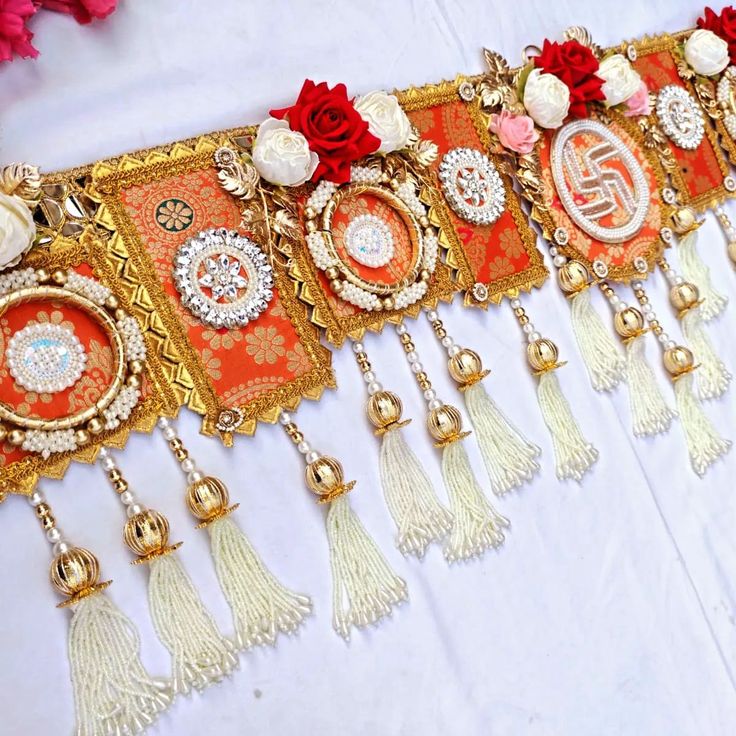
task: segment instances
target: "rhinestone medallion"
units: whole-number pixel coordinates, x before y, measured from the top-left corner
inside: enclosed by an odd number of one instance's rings
[[[183,305],[202,322],[216,328],[238,328],[257,318],[267,307],[273,296],[273,273],[266,256],[252,240],[233,231],[218,229],[202,232],[196,237],[188,239],[179,249],[174,258],[174,281]]]
[[[499,218],[505,207],[505,194],[503,182],[495,166],[488,157],[476,149],[466,148],[454,148],[444,155],[439,167],[439,176],[445,197],[452,209],[463,219],[474,224],[483,225],[490,225]]]
[[[685,149],[696,149],[701,142],[704,134],[704,120],[702,112],[694,99],[685,89],[677,85],[671,84],[662,88],[657,96],[656,111],[658,120],[665,134],[679,147]]]
[[[9,371],[17,383],[28,391],[50,394],[60,392],[74,385],[83,374],[87,358],[84,347],[71,329],[60,325],[35,323],[25,327],[11,336],[6,353]]]
[[[393,257],[395,249],[393,237],[389,226],[383,219],[371,214],[362,214],[350,220],[345,232],[345,245],[350,256],[363,265],[373,268],[382,267],[389,263]]]

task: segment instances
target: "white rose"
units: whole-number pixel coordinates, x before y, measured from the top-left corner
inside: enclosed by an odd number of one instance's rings
[[[610,107],[626,101],[638,91],[641,85],[641,77],[634,69],[629,61],[622,54],[614,54],[601,62],[596,75],[604,80],[602,90],[605,96],[605,104]]]
[[[698,29],[692,33],[685,44],[684,51],[686,60],[690,67],[698,74],[706,76],[713,76],[724,70],[729,63],[729,52],[727,42],[711,31],[703,29]]]
[[[369,124],[369,132],[381,140],[378,152],[384,154],[407,147],[412,130],[410,121],[400,106],[397,98],[382,91],[373,91],[357,99],[354,106],[361,116]]]
[[[283,186],[298,186],[309,180],[320,162],[317,154],[311,152],[307,141],[303,134],[291,130],[287,121],[270,118],[260,124],[252,152],[253,164],[262,178],[271,183]]]
[[[36,234],[36,230],[31,211],[24,201],[18,197],[0,192],[0,270],[16,265],[24,254],[31,246]]]
[[[540,127],[552,129],[560,127],[569,110],[570,98],[568,87],[559,79],[552,74],[544,73],[539,69],[534,69],[527,78],[523,95],[523,103],[527,111],[532,118]]]

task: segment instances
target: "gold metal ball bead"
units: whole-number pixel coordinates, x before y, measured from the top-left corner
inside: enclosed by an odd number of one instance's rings
[[[687,282],[671,287],[669,294],[670,301],[673,307],[680,312],[686,311],[696,305],[699,300],[699,290],[695,284]]]
[[[476,382],[479,378],[483,370],[482,362],[480,356],[474,351],[467,348],[463,348],[455,355],[449,358],[448,363],[448,369],[451,376],[458,384],[463,385],[470,383]]]
[[[664,365],[669,374],[676,378],[692,370],[694,366],[694,357],[692,352],[687,348],[683,346],[676,346],[666,350],[663,357]]]
[[[589,284],[589,273],[586,267],[578,261],[574,260],[568,260],[558,271],[557,276],[559,285],[562,291],[566,294],[574,294],[579,292],[586,288]]]
[[[558,349],[554,342],[546,338],[542,338],[530,343],[527,347],[527,359],[532,369],[537,372],[541,372],[554,369],[558,361]]]
[[[325,270],[325,277],[331,281],[338,279],[339,275],[339,271],[336,267],[332,266]]]
[[[190,484],[187,490],[186,502],[191,513],[198,519],[202,521],[208,521],[221,514],[227,509],[229,502],[229,493],[224,483],[216,477],[210,476],[205,477]]]
[[[7,435],[7,440],[9,444],[13,446],[18,447],[22,445],[25,439],[25,434],[23,430],[18,429],[14,429],[9,431]]]
[[[389,391],[380,391],[370,396],[367,405],[367,415],[372,424],[379,429],[383,429],[397,422],[401,419],[403,408],[400,398],[395,394]]]
[[[90,440],[90,435],[88,431],[82,429],[75,431],[75,439],[78,445],[81,446],[88,444]]]
[[[693,210],[688,207],[681,207],[672,215],[672,225],[675,232],[679,234],[685,234],[697,228],[699,224]]]
[[[727,248],[729,257],[734,264],[736,264],[736,241],[729,243]]]
[[[140,388],[142,384],[142,380],[139,375],[131,374],[126,379],[126,385],[132,388]]]
[[[443,405],[439,407],[431,410],[427,418],[427,427],[432,437],[438,441],[445,441],[453,438],[460,434],[462,427],[462,418],[458,409],[450,405]]]
[[[625,339],[629,339],[640,335],[644,330],[644,318],[641,312],[637,309],[633,307],[628,307],[623,310],[615,313],[614,320],[614,326],[618,334]]]
[[[62,270],[55,270],[51,276],[53,283],[59,286],[64,286],[67,282],[67,273]]]
[[[339,461],[331,457],[323,456],[306,466],[305,473],[306,482],[311,491],[318,495],[322,496],[330,494],[340,488],[344,483],[344,474],[342,466]]]
[[[133,516],[126,522],[123,533],[125,543],[137,556],[145,556],[163,549],[168,545],[169,535],[169,523],[165,516],[156,510],[147,509]]]
[[[138,375],[142,373],[144,369],[144,365],[143,361],[137,360],[133,360],[128,363],[128,368],[130,372],[135,375]]]
[[[45,283],[49,281],[50,277],[49,273],[46,269],[40,268],[36,270],[36,276],[39,283]]]
[[[111,294],[105,301],[105,306],[109,309],[116,310],[119,306],[119,300],[115,296]]]
[[[89,550],[79,547],[73,547],[68,550],[59,554],[53,559],[50,569],[50,578],[52,583],[58,591],[65,595],[70,596],[77,594],[97,584],[99,580],[99,564],[97,559]]]
[[[387,297],[383,299],[383,305],[384,309],[388,310],[392,310],[394,307],[394,302],[393,298],[389,297]]]
[[[430,271],[426,269],[422,269],[419,274],[419,277],[421,281],[425,282],[429,282],[431,279],[432,275]]]
[[[103,431],[104,427],[102,420],[97,417],[93,417],[87,424],[87,429],[91,434],[96,435],[100,434]]]
[[[6,427],[1,424],[0,425],[0,442],[3,442],[6,438],[8,434],[8,431]]]

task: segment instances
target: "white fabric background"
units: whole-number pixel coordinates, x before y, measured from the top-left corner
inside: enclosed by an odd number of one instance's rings
[[[238,517],[272,569],[287,583],[314,596],[315,613],[297,639],[245,655],[234,679],[175,705],[156,730],[157,734],[355,734],[531,734],[535,736],[726,735],[736,729],[736,626],[734,452],[699,481],[689,468],[680,426],[654,440],[633,440],[624,388],[609,397],[591,391],[573,343],[565,300],[550,283],[525,301],[534,322],[557,342],[568,365],[559,376],[582,424],[601,452],[600,461],[582,485],[557,482],[552,467],[552,450],[538,411],[517,327],[508,307],[483,313],[454,306],[441,311],[456,339],[480,351],[493,373],[486,386],[544,452],[544,473],[531,485],[497,503],[514,523],[504,549],[477,562],[448,568],[437,548],[421,564],[396,552],[377,474],[377,444],[363,416],[363,384],[347,351],[334,356],[340,389],[300,408],[297,419],[314,445],[339,457],[359,485],[352,497],[356,510],[409,585],[411,600],[377,630],[356,633],[348,646],[330,628],[328,560],[320,509],[303,486],[301,460],[278,427],[262,426],[253,439],[240,438],[232,452],[197,434],[198,418],[184,411],[178,427],[201,466],[225,479],[242,507]],[[418,84],[482,70],[480,47],[488,44],[516,62],[525,43],[538,43],[573,23],[589,26],[599,43],[689,26],[701,9],[697,2],[670,2],[464,0],[343,2],[126,1],[107,22],[80,29],[70,18],[41,13],[32,23],[41,56],[37,62],[16,61],[0,69],[0,161],[29,160],[51,170],[212,130],[256,121],[294,98],[304,77],[346,82],[353,93]],[[0,510],[2,610],[0,617],[0,735],[70,733],[73,713],[65,650],[68,613],[53,608],[58,599],[45,578],[50,553],[25,502],[12,498]],[[131,567],[119,533],[124,515],[99,468],[75,466],[62,483],[44,483],[66,535],[97,552],[106,577],[116,579],[109,593],[136,621],[143,635],[143,656],[153,672],[165,674],[169,658],[154,636],[146,607],[146,572]],[[168,514],[176,538],[186,540],[181,555],[226,632],[232,625],[209,559],[206,534],[195,532],[182,502],[183,482],[160,436],[135,436],[118,459],[141,498]],[[368,337],[365,344],[383,383],[403,396],[407,415],[417,419],[406,433],[439,485],[439,463],[422,427],[422,405],[394,335]],[[712,215],[701,233],[701,248],[720,288],[734,295],[734,275]],[[426,322],[411,327],[431,376],[447,401],[459,402]],[[710,330],[721,353],[735,369],[734,305]],[[724,401],[708,404],[707,411],[723,432],[736,436],[733,389]],[[672,333],[678,330],[665,302],[664,280],[658,276],[652,288]],[[480,478],[483,468],[473,442],[467,444]]]

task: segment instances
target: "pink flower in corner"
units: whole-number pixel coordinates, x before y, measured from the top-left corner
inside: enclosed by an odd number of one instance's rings
[[[539,137],[539,133],[535,128],[532,118],[526,115],[515,115],[506,110],[502,110],[499,114],[492,114],[489,126],[490,131],[498,136],[501,145],[508,149],[521,154],[526,154],[530,153]]]
[[[71,14],[79,24],[88,24],[94,19],[104,19],[116,9],[117,0],[39,0],[40,6],[46,9],[67,14]]]
[[[26,22],[36,11],[32,0],[0,0],[0,61],[9,61],[16,55],[25,58],[34,58],[38,56],[38,51],[33,47],[31,42],[33,35],[26,27]]]
[[[646,84],[643,80],[639,88],[625,103],[626,107],[624,114],[628,117],[635,117],[649,115],[651,109],[648,89]]]

